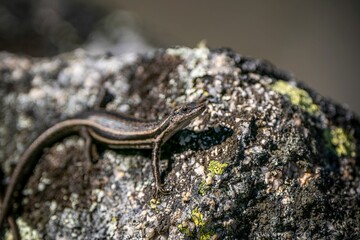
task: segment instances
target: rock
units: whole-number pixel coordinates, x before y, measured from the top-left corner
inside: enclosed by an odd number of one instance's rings
[[[359,152],[360,129],[359,118],[351,111],[319,95],[287,73],[264,61],[248,58],[227,49],[210,50],[204,47],[193,49],[181,47],[172,49],[160,50],[141,56],[128,55],[121,58],[109,56],[92,56],[80,50],[50,58],[32,58],[4,53],[0,54],[0,131],[0,160],[5,176],[9,176],[21,153],[34,138],[52,124],[93,106],[101,86],[105,86],[114,97],[106,109],[122,112],[144,119],[159,119],[174,107],[207,96],[208,102],[206,111],[186,128],[171,138],[162,148],[162,175],[166,188],[172,189],[171,194],[153,199],[153,177],[151,173],[151,152],[146,150],[111,150],[104,148],[98,163],[90,166],[83,154],[84,141],[77,136],[64,139],[46,151],[24,189],[22,203],[17,202],[18,221],[24,239],[93,239],[244,239],[248,238],[287,239],[360,238],[360,175]]]

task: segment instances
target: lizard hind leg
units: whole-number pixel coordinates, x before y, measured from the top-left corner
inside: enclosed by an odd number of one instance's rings
[[[85,157],[88,163],[96,163],[99,159],[99,155],[97,150],[97,146],[93,143],[93,140],[88,131],[86,127],[82,127],[80,130],[80,135],[85,141],[85,147],[84,151]]]

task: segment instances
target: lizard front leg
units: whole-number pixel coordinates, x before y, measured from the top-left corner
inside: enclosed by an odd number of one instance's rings
[[[160,160],[161,146],[161,142],[159,141],[155,141],[153,148],[152,155],[152,168],[153,174],[155,181],[155,195],[156,199],[160,194],[166,194],[170,192],[166,190],[165,190],[162,185],[161,183],[160,170],[159,162]]]

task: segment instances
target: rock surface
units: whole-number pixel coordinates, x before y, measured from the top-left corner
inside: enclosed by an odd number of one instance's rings
[[[126,113],[143,119],[159,119],[174,107],[206,96],[208,100],[207,110],[165,144],[162,151],[162,176],[166,187],[172,189],[171,194],[153,200],[153,179],[150,162],[151,152],[146,150],[127,150],[115,151],[104,148],[99,162],[93,166],[87,163],[83,154],[84,141],[78,136],[67,138],[46,150],[23,192],[24,196],[17,210],[17,221],[24,239],[240,239],[252,238],[289,239],[360,238],[360,153],[360,120],[349,110],[321,96],[299,82],[291,75],[264,61],[248,58],[226,49],[212,50],[203,47],[195,49],[181,48],[161,50],[141,56],[128,55],[121,58],[109,56],[91,56],[81,50],[51,58],[34,59],[0,52],[0,162],[5,176],[9,176],[21,153],[34,138],[52,124],[93,106],[101,86],[105,86],[115,98],[107,105],[107,109]],[[5,232],[6,239],[11,239],[10,232]],[[109,74],[114,74],[110,78],[103,80]]]

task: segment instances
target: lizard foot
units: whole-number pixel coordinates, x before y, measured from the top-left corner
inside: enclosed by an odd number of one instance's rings
[[[171,190],[165,189],[164,188],[160,186],[161,187],[156,187],[155,189],[154,198],[156,198],[156,200],[159,196],[164,195],[169,195],[171,192]]]

